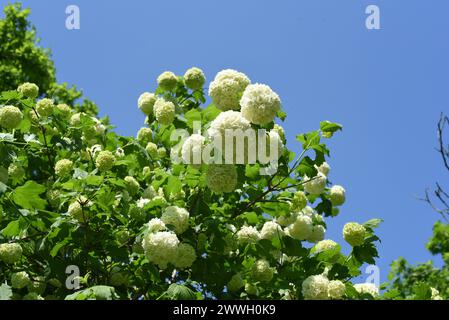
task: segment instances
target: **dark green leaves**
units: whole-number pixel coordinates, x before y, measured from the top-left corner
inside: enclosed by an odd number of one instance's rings
[[[165,297],[171,300],[196,300],[196,296],[195,292],[191,290],[191,289],[184,285],[174,283],[169,286],[169,287],[165,293]]]
[[[15,203],[25,209],[44,209],[46,205],[46,201],[39,196],[46,191],[45,187],[33,181],[27,181],[24,185],[15,189],[13,193],[13,199]]]

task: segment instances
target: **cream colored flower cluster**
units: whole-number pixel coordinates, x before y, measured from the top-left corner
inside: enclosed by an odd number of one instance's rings
[[[309,300],[327,300],[331,299],[336,300],[342,299],[344,297],[346,288],[344,283],[339,280],[329,280],[325,275],[319,274],[321,275],[314,275],[310,276],[303,281],[302,286],[302,292],[304,299]]]

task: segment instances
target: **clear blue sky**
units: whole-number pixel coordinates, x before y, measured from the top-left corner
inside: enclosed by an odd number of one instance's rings
[[[343,123],[345,129],[331,141],[331,181],[346,186],[347,202],[342,208],[340,216],[329,223],[328,237],[343,243],[341,229],[346,221],[365,221],[375,216],[386,220],[378,232],[381,238],[379,266],[385,281],[391,260],[403,255],[413,263],[431,259],[424,245],[430,236],[433,223],[440,217],[417,198],[438,179],[443,183],[448,177],[436,152],[436,123],[441,111],[449,111],[449,2],[445,0],[411,0],[407,1],[361,0],[336,1],[332,0],[286,1],[237,0],[217,1],[180,1],[30,0],[22,2],[32,9],[31,19],[36,26],[43,45],[52,49],[59,80],[79,85],[86,95],[99,105],[102,115],[108,114],[120,134],[134,135],[145,119],[135,105],[140,92],[154,90],[156,76],[167,69],[182,75],[190,66],[202,67],[210,81],[220,69],[233,68],[245,73],[255,82],[267,83],[280,95],[288,115],[285,125],[291,149],[300,148],[294,141],[295,134],[316,129],[322,119]],[[70,31],[65,28],[65,7],[70,4],[78,5],[81,12],[81,30]],[[381,30],[366,30],[365,25],[365,7],[370,4],[379,5],[381,12]],[[8,1],[0,0],[2,8]]]

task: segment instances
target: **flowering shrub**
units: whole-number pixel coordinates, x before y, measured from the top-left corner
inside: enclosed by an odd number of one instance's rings
[[[166,71],[157,78],[158,87],[153,93],[145,92],[138,98],[137,105],[145,117],[146,127],[136,129],[136,138],[116,135],[106,119],[98,119],[38,90],[36,85],[25,83],[16,90],[3,92],[0,97],[0,294],[2,299],[154,299],[158,298],[279,299],[354,299],[372,297],[379,291],[367,286],[353,286],[350,280],[360,274],[363,263],[373,263],[377,255],[374,230],[380,221],[375,219],[362,224],[352,223],[345,226],[343,233],[352,250],[347,256],[343,254],[337,239],[326,239],[326,226],[346,200],[345,188],[329,184],[330,167],[327,163],[330,154],[325,141],[342,128],[339,124],[323,121],[318,130],[297,135],[289,150],[286,145],[286,134],[279,122],[286,119],[279,96],[267,85],[253,84],[245,74],[232,70],[220,71],[208,87],[213,104],[203,107],[206,100],[203,87],[206,82],[203,71],[192,67],[182,77]],[[258,160],[239,163],[206,163],[201,155],[196,163],[188,161],[209,147],[213,137],[224,135],[228,129],[265,129],[268,133],[258,140],[277,141],[276,169],[265,175],[260,169],[268,164]],[[67,266],[76,266],[79,270],[79,288],[67,287]],[[174,140],[172,135],[180,129],[189,135]],[[172,161],[177,154],[182,161]]]

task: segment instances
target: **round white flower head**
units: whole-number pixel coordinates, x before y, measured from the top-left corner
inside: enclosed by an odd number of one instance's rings
[[[311,233],[307,239],[307,241],[314,243],[315,243],[324,239],[325,229],[322,225],[315,225],[312,227],[312,231]]]
[[[160,124],[167,125],[171,124],[173,122],[175,115],[175,106],[172,102],[164,100],[165,99],[159,98],[158,98],[155,103],[153,109],[154,107],[154,112],[156,119]]]
[[[430,288],[431,290],[431,300],[442,300],[444,299],[440,296],[440,292],[436,289],[432,287]]]
[[[233,165],[215,165],[213,164],[208,166],[206,174],[206,183],[207,187],[211,189],[215,193],[227,193],[235,191],[236,185],[237,187],[238,177],[236,167]]]
[[[265,222],[261,230],[260,235],[261,238],[270,240],[277,237],[282,237],[284,233],[280,225],[274,221],[268,221],[266,222]]]
[[[338,300],[342,299],[345,293],[346,288],[344,283],[342,281],[338,280],[333,280],[329,282],[328,289],[328,294],[329,298],[334,300]]]
[[[379,294],[379,290],[375,284],[371,283],[361,283],[357,284],[354,284],[354,287],[358,293],[363,294],[369,294],[374,297],[377,297]]]
[[[144,114],[149,115],[153,112],[153,107],[155,103],[157,98],[153,93],[145,92],[143,93],[142,93],[138,99],[138,106],[139,108]]]
[[[129,193],[130,195],[134,195],[138,192],[140,188],[140,184],[139,183],[135,178],[131,176],[128,176],[124,178],[126,189]]]
[[[148,153],[151,157],[152,158],[157,158],[158,154],[157,149],[158,151],[158,148],[156,144],[152,142],[149,142],[145,148]]]
[[[313,249],[315,253],[317,253],[333,249],[334,248],[339,245],[335,242],[335,241],[327,239],[326,240],[322,240],[315,244],[314,248]]]
[[[174,262],[174,266],[179,269],[183,269],[191,267],[193,263],[196,259],[196,255],[195,250],[191,245],[184,243],[182,243],[178,245],[176,256]]]
[[[236,273],[238,274],[233,275],[227,285],[227,289],[231,292],[236,292],[243,288],[245,284],[242,278],[240,273]]]
[[[36,110],[39,115],[39,116],[46,117],[47,117],[53,114],[54,104],[53,100],[46,98],[39,100],[36,105]]]
[[[137,139],[142,142],[147,143],[152,141],[153,139],[153,131],[149,128],[144,127],[140,129],[137,134]]]
[[[304,182],[303,187],[304,185],[304,190],[310,194],[314,195],[318,195],[322,193],[324,190],[326,186],[327,178],[323,173],[319,172],[318,172],[316,176],[312,178],[308,178],[307,176],[308,175],[304,176]]]
[[[304,192],[302,191],[298,191],[294,193],[291,204],[291,209],[294,211],[300,211],[304,209],[307,205],[308,200]]]
[[[181,153],[184,163],[189,164],[196,165],[200,165],[202,161],[202,152],[205,142],[205,137],[199,134],[193,134],[188,138],[186,139],[182,146]]]
[[[274,273],[273,268],[271,268],[268,261],[264,259],[260,259],[255,262],[252,268],[252,276],[256,281],[267,282],[271,281],[272,278]]]
[[[335,185],[331,187],[330,192],[330,200],[334,206],[339,206],[343,204],[345,204],[344,203],[346,199],[345,194],[345,190],[342,186],[336,185]]]
[[[19,108],[12,106],[5,106],[0,108],[0,126],[9,130],[11,130],[15,129],[19,127],[21,123],[23,118],[23,114],[20,110]]]
[[[39,88],[36,84],[27,82],[20,85],[19,86],[17,90],[19,92],[23,94],[23,96],[34,99],[37,98],[37,97],[39,93]]]
[[[296,219],[293,223],[286,227],[285,232],[286,234],[295,239],[300,240],[305,240],[311,235],[313,228],[313,223],[311,218],[307,216],[303,215],[298,215]]]
[[[275,117],[281,106],[281,102],[279,97],[269,86],[262,84],[253,84],[247,86],[240,101],[242,115],[252,123],[262,125],[267,124],[274,120]]]
[[[157,149],[157,153],[159,158],[165,158],[167,154],[167,150],[163,147],[161,147]]]
[[[96,159],[96,167],[101,171],[107,171],[111,170],[115,163],[115,158],[113,154],[109,151],[100,151]]]
[[[81,116],[87,116],[83,113],[76,113],[72,115],[70,119],[70,125],[74,127],[76,127],[80,125],[81,123]]]
[[[215,106],[220,109],[224,111],[231,110],[239,110],[240,108],[239,102],[243,93],[245,89],[250,83],[250,79],[244,74],[240,72],[231,69],[227,69],[221,71],[216,75],[214,80],[210,83],[209,88],[209,94]]]
[[[6,168],[2,167],[0,167],[0,182],[1,182],[5,184],[6,184],[9,179],[9,177],[8,170]]]
[[[177,83],[178,79],[174,73],[169,71],[166,71],[164,72],[158,76],[157,81],[158,84],[162,89],[167,90],[171,90],[175,88]]]
[[[11,284],[13,288],[17,289],[21,289],[25,287],[30,283],[30,279],[28,274],[24,271],[20,271],[22,272],[13,273],[11,276]]]
[[[328,291],[329,281],[326,276],[320,275],[312,275],[305,279],[302,284],[302,292],[304,299],[309,300],[329,300]]]
[[[58,104],[56,107],[59,111],[64,117],[68,117],[71,113],[71,107],[66,104]]]
[[[344,228],[343,229],[343,236],[346,242],[353,246],[353,247],[362,245],[364,243],[364,239],[366,234],[366,230],[364,226],[358,223],[352,222],[345,224]]]
[[[90,214],[87,209],[86,211],[83,207],[80,203],[85,203],[84,207],[87,207],[91,205],[91,203],[86,197],[82,196],[78,199],[78,200],[71,203],[68,208],[68,214],[73,218],[78,221],[82,223],[84,223],[90,218]]]
[[[193,68],[188,69],[184,75],[184,80],[187,87],[193,90],[201,90],[206,80],[205,76],[202,70],[196,67],[191,67]]]
[[[236,111],[229,110],[221,113],[213,120],[207,133],[211,136],[221,135],[223,141],[225,137],[226,130],[230,129],[233,130],[242,130],[243,132],[251,128],[250,122],[244,118],[240,112]]]
[[[329,173],[331,168],[330,167],[328,163],[327,162],[323,162],[320,166],[315,165],[315,167],[318,171],[319,172],[320,172],[326,176],[328,176]]]
[[[61,159],[63,160],[59,160],[55,165],[55,172],[59,177],[63,177],[69,174],[70,174],[73,169],[73,163],[71,160],[67,159]]]
[[[164,222],[158,218],[152,218],[148,223],[148,229],[150,233],[167,230]]]
[[[163,212],[161,219],[166,225],[171,225],[174,227],[177,234],[181,234],[187,230],[189,226],[189,213],[186,209],[175,206],[168,206]]]
[[[297,212],[293,212],[288,215],[284,216],[280,216],[276,218],[276,222],[280,225],[284,227],[286,227],[294,223],[296,220],[298,216],[298,214]]]
[[[0,260],[1,260],[7,264],[12,264],[20,260],[23,251],[21,246],[19,245],[21,244],[13,243],[2,243],[4,244],[0,244]]]
[[[15,179],[18,180],[22,180],[25,176],[25,171],[23,167],[19,164],[15,163],[11,163],[8,168],[8,173],[10,177]]]
[[[240,244],[253,243],[257,242],[260,238],[260,234],[255,227],[251,226],[243,226],[236,234],[237,239]]]
[[[149,261],[154,263],[162,269],[166,269],[168,264],[174,262],[177,254],[177,250],[179,243],[177,236],[171,232],[163,231],[161,232],[153,233],[149,233],[143,240],[142,245],[146,256]]]

